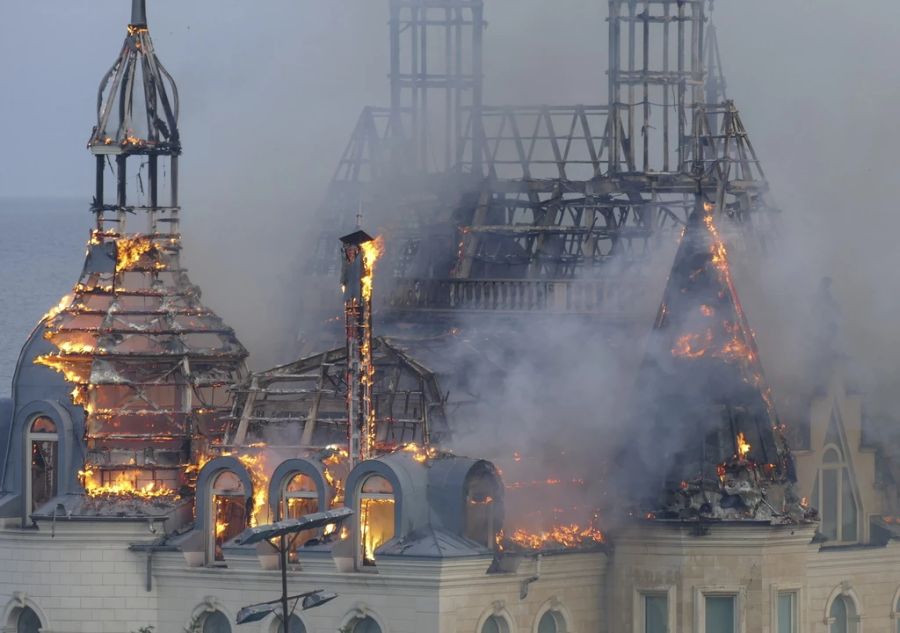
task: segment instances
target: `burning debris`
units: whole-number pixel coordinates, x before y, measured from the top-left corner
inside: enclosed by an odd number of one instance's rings
[[[642,418],[651,424],[655,443],[663,447],[662,454],[640,456],[644,471],[632,474],[644,489],[640,495],[663,490],[662,500],[644,500],[647,518],[692,519],[747,519],[780,522],[802,520],[808,516],[792,489],[793,464],[762,370],[754,338],[733,284],[726,247],[717,229],[713,204],[698,202],[680,244],[639,377]],[[663,480],[653,484],[654,472]]]
[[[543,459],[555,464],[559,474],[542,479],[532,479],[534,456],[523,456],[522,451],[513,451],[511,462],[504,467],[504,493],[505,526],[496,536],[497,550],[509,552],[531,550],[589,549],[603,544],[606,540],[602,527],[601,512],[598,506],[598,488],[590,485],[581,477],[573,476],[572,472],[562,472],[568,459],[564,448],[549,459],[547,453],[543,452]]]

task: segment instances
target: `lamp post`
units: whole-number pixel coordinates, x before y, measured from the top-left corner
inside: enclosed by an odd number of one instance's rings
[[[325,592],[320,589],[288,597],[287,586],[287,570],[288,554],[300,532],[332,525],[336,527],[354,513],[350,508],[340,507],[331,510],[309,514],[296,519],[287,519],[271,524],[248,528],[235,541],[241,545],[248,545],[266,541],[279,552],[282,590],[279,599],[243,607],[237,614],[236,623],[241,624],[260,620],[276,610],[280,602],[284,633],[289,633],[289,618],[288,601],[294,599],[294,607],[302,598],[301,611],[319,606],[337,597],[337,593]],[[277,539],[279,544],[275,545],[272,539]]]

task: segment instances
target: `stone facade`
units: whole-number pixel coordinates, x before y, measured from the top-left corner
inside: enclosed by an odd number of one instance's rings
[[[154,541],[147,522],[70,523],[64,521],[28,531],[12,525],[0,532],[0,600],[5,606],[3,631],[14,631],[17,614],[24,605],[33,609],[42,620],[42,633],[129,633],[147,625],[166,633],[182,633],[213,611],[221,611],[232,624],[239,608],[280,596],[280,572],[262,569],[257,556],[243,552],[216,566],[190,567],[180,551],[134,551],[131,545]],[[541,615],[549,609],[561,614],[569,631],[601,631],[606,555],[598,551],[522,558],[514,571],[487,574],[492,556],[449,560],[403,559],[379,561],[377,572],[338,572],[330,555],[308,555],[289,573],[289,591],[295,593],[323,587],[340,595],[328,604],[299,614],[307,632],[334,632],[362,617],[371,616],[385,633],[459,633],[478,630],[488,616],[496,614],[508,622],[510,631],[535,631]],[[233,631],[268,633],[277,630],[278,622],[271,616],[260,622],[231,627]]]

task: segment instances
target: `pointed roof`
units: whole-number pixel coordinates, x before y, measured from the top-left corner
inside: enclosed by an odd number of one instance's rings
[[[774,464],[773,472],[784,472],[786,450],[769,388],[765,380],[755,340],[733,284],[725,246],[716,227],[712,205],[698,202],[682,237],[639,376],[639,391],[644,422],[649,425],[665,459],[669,484],[698,477],[715,479],[718,466],[740,453],[758,464]],[[739,436],[751,447],[741,451]]]
[[[159,154],[178,155],[181,149],[177,124],[179,106],[177,88],[172,77],[157,57],[147,24],[145,0],[133,0],[131,20],[128,25],[126,37],[118,58],[101,81],[97,98],[97,121],[88,144],[93,154]]]

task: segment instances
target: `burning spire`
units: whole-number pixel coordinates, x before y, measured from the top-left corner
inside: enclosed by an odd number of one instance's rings
[[[129,494],[143,497],[174,494],[189,482],[201,453],[222,438],[223,417],[231,412],[228,386],[241,379],[246,352],[231,329],[200,302],[200,294],[180,264],[181,238],[179,227],[178,160],[181,150],[177,124],[178,96],[174,81],[158,59],[149,33],[144,0],[134,0],[122,50],[99,87],[97,121],[87,145],[96,159],[96,189],[92,209],[97,221],[90,237],[83,271],[71,294],[45,316],[39,326],[43,337],[54,349],[34,358],[34,362],[58,373],[71,385],[71,400],[84,411],[85,464],[81,472],[82,483],[91,497]]]
[[[641,461],[665,479],[664,490],[681,494],[696,492],[710,505],[711,494],[735,482],[728,478],[738,472],[756,483],[748,487],[758,491],[762,481],[775,485],[793,480],[792,463],[762,370],[757,347],[733,283],[727,249],[715,223],[714,205],[698,200],[677,253],[639,377],[642,417],[652,428],[652,446],[659,447],[662,454],[644,455]],[[741,512],[754,512],[750,501],[739,504]],[[769,505],[774,513],[781,510],[777,503]]]
[[[347,355],[347,404],[349,428],[349,453],[352,464],[373,457],[376,438],[376,412],[372,401],[375,372],[372,343],[372,295],[375,263],[381,253],[383,246],[382,240],[373,238],[363,231],[359,230],[341,238],[343,259],[342,282],[344,297]]]

